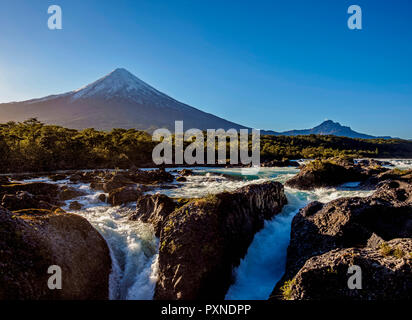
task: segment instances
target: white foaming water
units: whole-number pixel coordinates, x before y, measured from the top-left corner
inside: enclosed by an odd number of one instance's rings
[[[113,268],[110,278],[110,299],[139,299],[139,300],[152,299],[157,278],[157,264],[158,240],[154,235],[152,227],[139,221],[130,221],[128,218],[131,208],[126,208],[102,206],[95,206],[76,212],[84,217],[100,232],[107,242],[110,248],[113,264]]]
[[[25,182],[43,182],[52,183],[60,185],[67,185],[78,190],[85,192],[86,194],[80,197],[67,201],[63,209],[80,215],[87,219],[99,232],[107,242],[112,260],[112,270],[109,280],[109,299],[128,299],[148,300],[153,298],[154,290],[157,279],[158,266],[158,239],[154,236],[153,226],[137,221],[133,221],[129,220],[129,216],[134,206],[122,207],[111,207],[97,198],[102,192],[91,190],[88,184],[79,183],[74,184],[67,180],[63,180],[56,182],[52,181],[45,177],[31,179],[25,180]],[[76,201],[84,205],[81,210],[72,210],[68,208],[72,201]]]
[[[285,187],[285,192],[289,203],[283,208],[282,212],[269,221],[266,221],[263,229],[255,235],[246,255],[238,267],[234,272],[236,277],[235,283],[230,287],[226,296],[226,300],[266,300],[270,295],[275,285],[283,275],[285,267],[287,249],[290,239],[291,223],[293,218],[298,211],[308,203],[316,200],[325,203],[343,197],[364,197],[373,193],[373,191],[349,190],[345,188],[317,189],[313,191],[301,191],[291,188]],[[283,181],[285,177],[279,176],[274,179]],[[349,187],[358,185],[355,182],[348,185]]]
[[[179,183],[179,188],[169,189],[157,189],[150,192],[151,193],[162,193],[171,197],[186,198],[198,198],[207,196],[209,194],[214,194],[226,191],[230,192],[247,185],[252,184],[263,183],[270,180],[275,180],[280,182],[284,182],[295,175],[300,170],[293,168],[261,168],[258,174],[252,175],[242,175],[242,169],[238,168],[225,169],[219,168],[205,168],[192,170],[199,175],[188,176],[186,182]]]
[[[122,207],[112,207],[100,201],[97,197],[102,193],[91,190],[87,184],[73,184],[66,180],[53,182],[44,177],[27,180],[69,185],[86,193],[86,195],[67,201],[64,209],[68,210],[70,203],[75,200],[83,205],[83,209],[74,212],[85,217],[102,235],[108,243],[113,263],[112,272],[110,276],[110,299],[152,299],[158,272],[158,240],[154,234],[152,226],[136,221],[131,221],[127,218],[134,206]],[[227,293],[226,299],[267,299],[277,282],[283,274],[286,260],[286,251],[290,238],[291,221],[298,210],[311,201],[316,200],[323,202],[328,202],[341,197],[367,196],[373,192],[355,190],[359,182],[350,182],[337,189],[320,189],[306,192],[285,187],[285,191],[288,199],[288,203],[279,215],[275,216],[272,220],[266,221],[263,229],[255,235],[254,239],[246,255],[235,272],[236,280]],[[283,183],[299,171],[295,168],[262,168],[258,174],[242,176],[241,169],[203,168],[192,168],[197,175],[187,177],[187,181],[182,183],[173,183],[177,188],[169,189],[156,189],[150,193],[163,193],[172,197],[196,198],[225,191],[232,191],[249,184],[260,183],[271,180]],[[392,164],[401,169],[412,168],[412,160],[389,160]]]
[[[412,159],[381,159],[390,163],[395,167],[399,169],[412,169]]]

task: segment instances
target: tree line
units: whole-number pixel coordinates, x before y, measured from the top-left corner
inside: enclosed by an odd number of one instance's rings
[[[154,141],[149,133],[133,129],[113,129],[109,131],[100,131],[92,128],[81,130],[70,129],[54,125],[47,125],[34,118],[21,122],[10,122],[0,125],[0,172],[4,173],[11,172],[48,171],[74,169],[122,168],[153,166],[152,159],[152,151],[158,142]],[[261,161],[289,159],[312,158],[326,158],[338,156],[365,157],[393,157],[412,158],[412,142],[398,139],[354,139],[343,137],[314,135],[302,136],[281,136],[263,135],[261,139]]]

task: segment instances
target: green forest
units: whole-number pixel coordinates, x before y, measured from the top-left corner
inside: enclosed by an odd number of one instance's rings
[[[133,129],[114,129],[108,132],[92,129],[78,130],[43,124],[36,119],[30,119],[23,122],[10,122],[0,125],[0,173],[19,172],[31,172],[76,169],[121,168],[140,167],[153,167],[152,158],[152,151],[157,142],[153,142],[150,134]],[[390,158],[388,157],[407,158],[412,158],[412,142],[398,139],[376,139],[368,140],[331,136],[310,135],[306,136],[276,136],[266,135],[261,137],[261,161],[289,159],[312,158],[327,158],[337,156]]]

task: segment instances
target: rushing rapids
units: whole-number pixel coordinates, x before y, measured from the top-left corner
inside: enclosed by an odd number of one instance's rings
[[[156,237],[151,225],[129,219],[130,214],[135,208],[135,203],[125,206],[113,206],[101,201],[103,191],[92,190],[88,183],[73,183],[68,180],[52,181],[46,177],[23,180],[27,182],[45,182],[71,186],[77,190],[82,191],[83,195],[65,202],[63,209],[82,215],[98,230],[108,243],[113,263],[109,290],[111,299],[152,299],[158,274],[158,253],[159,241]],[[265,227],[255,235],[246,255],[234,272],[235,281],[227,292],[226,299],[267,299],[276,283],[281,277],[284,271],[287,247],[289,243],[291,221],[295,214],[310,201],[316,200],[324,203],[343,197],[368,196],[373,192],[357,189],[359,183],[355,181],[336,188],[318,189],[311,191],[302,191],[286,187],[285,192],[289,201],[281,213],[265,223]],[[241,169],[205,168],[194,168],[194,175],[187,176],[184,182],[173,182],[172,187],[152,189],[148,193],[161,193],[173,198],[198,198],[226,191],[233,191],[247,185],[269,181],[278,181],[283,183],[299,172],[296,168],[289,167],[285,168],[262,168],[257,175],[242,175]],[[403,169],[412,167],[412,160],[388,160],[388,162],[397,167]],[[72,202],[80,203],[81,209],[73,210]]]

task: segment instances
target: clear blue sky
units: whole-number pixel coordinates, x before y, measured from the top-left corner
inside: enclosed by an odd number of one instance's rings
[[[412,139],[412,0],[338,0],[290,1],[168,0],[126,1],[52,0],[0,0],[0,102],[21,100],[69,91],[93,81],[118,67],[124,67],[149,84],[179,100],[203,110],[245,125],[277,131],[311,127],[326,119],[338,121],[359,131],[376,135],[390,135]],[[47,7],[52,4],[61,5],[63,12],[63,30],[51,31],[47,28]],[[352,4],[360,5],[363,12],[363,30],[352,31],[347,28],[347,8]]]

